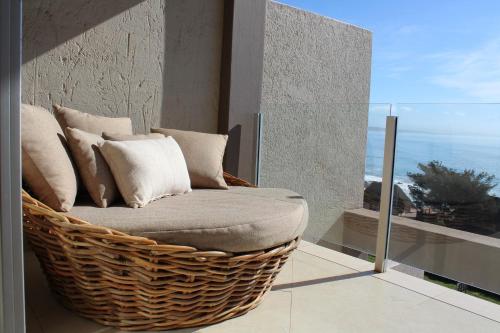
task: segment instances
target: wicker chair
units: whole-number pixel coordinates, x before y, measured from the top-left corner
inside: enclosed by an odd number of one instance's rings
[[[131,236],[121,232],[98,226],[55,211],[23,191],[24,229],[30,244],[37,256],[48,279],[50,287],[64,305],[83,316],[105,325],[113,326],[125,330],[163,330],[211,324],[244,314],[259,304],[293,250],[298,246],[299,238],[282,245],[262,251],[236,254],[219,251],[200,251],[193,247],[164,244],[143,237]],[[235,186],[253,186],[246,182],[225,173],[226,183]]]

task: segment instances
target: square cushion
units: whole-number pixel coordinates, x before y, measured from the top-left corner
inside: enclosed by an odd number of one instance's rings
[[[100,136],[96,134],[86,132],[75,128],[66,127],[66,137],[73,157],[75,161],[84,184],[90,196],[97,206],[104,208],[108,207],[119,195],[113,176],[105,160],[101,154],[98,145],[104,143],[105,140]]]
[[[23,104],[21,108],[21,130],[22,152],[22,168],[23,178],[38,199],[57,211],[69,211],[74,203],[77,192],[77,173],[68,152],[65,136],[57,121],[49,111],[40,107]]]
[[[105,132],[101,135],[105,140],[118,141],[131,141],[138,140],[155,139],[159,139],[164,138],[164,135],[158,133],[144,134],[139,134],[133,135],[114,133]]]
[[[203,188],[226,189],[228,188],[223,176],[223,168],[222,163],[228,136],[226,135],[202,133],[197,132],[158,128],[150,131],[154,133],[160,133],[166,136],[172,136],[179,144],[186,160],[191,181],[193,187]]]
[[[99,147],[111,170],[119,190],[125,201],[130,207],[137,208],[143,207],[150,202],[169,195],[182,194],[191,191],[189,175],[185,161],[180,148],[173,138],[169,137],[161,139],[128,141],[106,141]]]
[[[164,198],[153,202],[144,208],[134,210],[124,205],[115,205],[104,210],[85,203],[76,204],[69,214],[94,224],[121,231],[134,236],[141,236],[156,240],[163,244],[168,244],[192,246],[201,250],[217,250],[233,252],[243,252],[263,250],[282,244],[301,236],[307,224],[308,216],[307,202],[299,195],[286,189],[231,187],[225,191],[210,189],[196,189],[185,195]]]
[[[97,116],[75,110],[70,108],[54,105],[53,108],[54,114],[62,129],[64,130],[68,127],[75,128],[94,134],[100,135],[104,132],[109,132],[133,135],[131,118],[116,118]]]

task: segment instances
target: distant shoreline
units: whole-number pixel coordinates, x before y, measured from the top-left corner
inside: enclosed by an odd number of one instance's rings
[[[397,132],[400,133],[425,134],[423,135],[451,136],[466,137],[475,137],[496,138],[500,138],[499,135],[472,132],[462,132],[452,131],[446,132],[442,131],[438,132],[422,130],[410,129],[403,129],[399,128]],[[383,127],[372,126],[367,128],[368,131],[379,132],[385,132],[386,129]]]
[[[403,132],[398,136],[396,144],[396,157],[394,174],[396,182],[402,183],[402,189],[408,194],[408,185],[412,184],[412,180],[407,176],[409,172],[414,173],[419,173],[418,163],[426,164],[434,160],[442,162],[446,166],[461,171],[467,169],[490,174],[495,176],[494,182],[498,185],[490,191],[490,194],[500,198],[500,137],[475,136],[457,135],[419,133]],[[365,161],[365,181],[380,181],[383,170],[384,148],[385,136],[383,130],[370,128],[368,132],[367,143],[367,149]]]
[[[395,184],[399,186],[404,193],[411,197],[409,189],[409,186],[412,184],[410,183],[404,182],[397,179],[397,177],[395,177]],[[377,176],[369,175],[365,175],[364,180],[366,182],[382,182],[382,178]]]
[[[395,185],[398,185],[405,194],[406,194],[411,198],[409,187],[412,183],[405,182],[397,179],[399,178],[395,176]],[[364,181],[369,183],[372,182],[382,182],[382,177],[371,175],[365,174],[364,179]],[[492,197],[499,198],[500,198],[499,194],[493,191],[488,194]]]

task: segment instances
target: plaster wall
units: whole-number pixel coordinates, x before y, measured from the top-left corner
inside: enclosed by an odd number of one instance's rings
[[[217,131],[223,19],[223,0],[73,0],[70,7],[65,0],[24,0],[23,71],[22,101],[50,108],[54,102],[94,114],[132,117],[135,132],[147,132],[152,125],[209,132]],[[336,222],[344,210],[362,207],[364,163],[369,94],[371,51],[371,33],[357,27],[269,1],[267,5],[264,50],[261,111],[264,115],[260,185],[292,188],[306,197],[310,206],[310,224],[304,237],[311,241],[331,241],[343,233],[335,231]]]
[[[214,132],[217,128],[217,119],[223,0],[188,1],[174,0],[75,0],[70,2],[62,0],[24,0],[23,68],[22,101],[50,108],[54,102],[87,112],[107,116],[127,116],[132,118],[134,129],[137,133],[148,132],[151,126],[164,126]]]
[[[313,242],[324,241],[342,243],[341,218],[344,210],[362,207],[364,184],[364,167],[371,66],[371,32],[360,28],[274,2],[268,2],[266,21],[262,99],[263,126],[260,177],[261,186],[291,188],[305,197],[309,205],[310,220],[304,238]]]

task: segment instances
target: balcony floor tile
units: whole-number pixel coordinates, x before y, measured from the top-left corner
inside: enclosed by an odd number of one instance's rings
[[[372,270],[373,264],[304,241],[284,267],[271,291],[260,306],[246,315],[211,326],[171,331],[176,333],[247,332],[419,332],[500,332],[500,322],[493,319],[500,318],[500,307],[447,289],[394,271],[376,275]],[[37,260],[32,252],[26,252],[27,333],[47,333],[65,332],[80,333],[114,333],[119,331],[99,325],[76,315],[60,306],[49,291]],[[480,308],[485,308],[486,312],[480,313]]]

